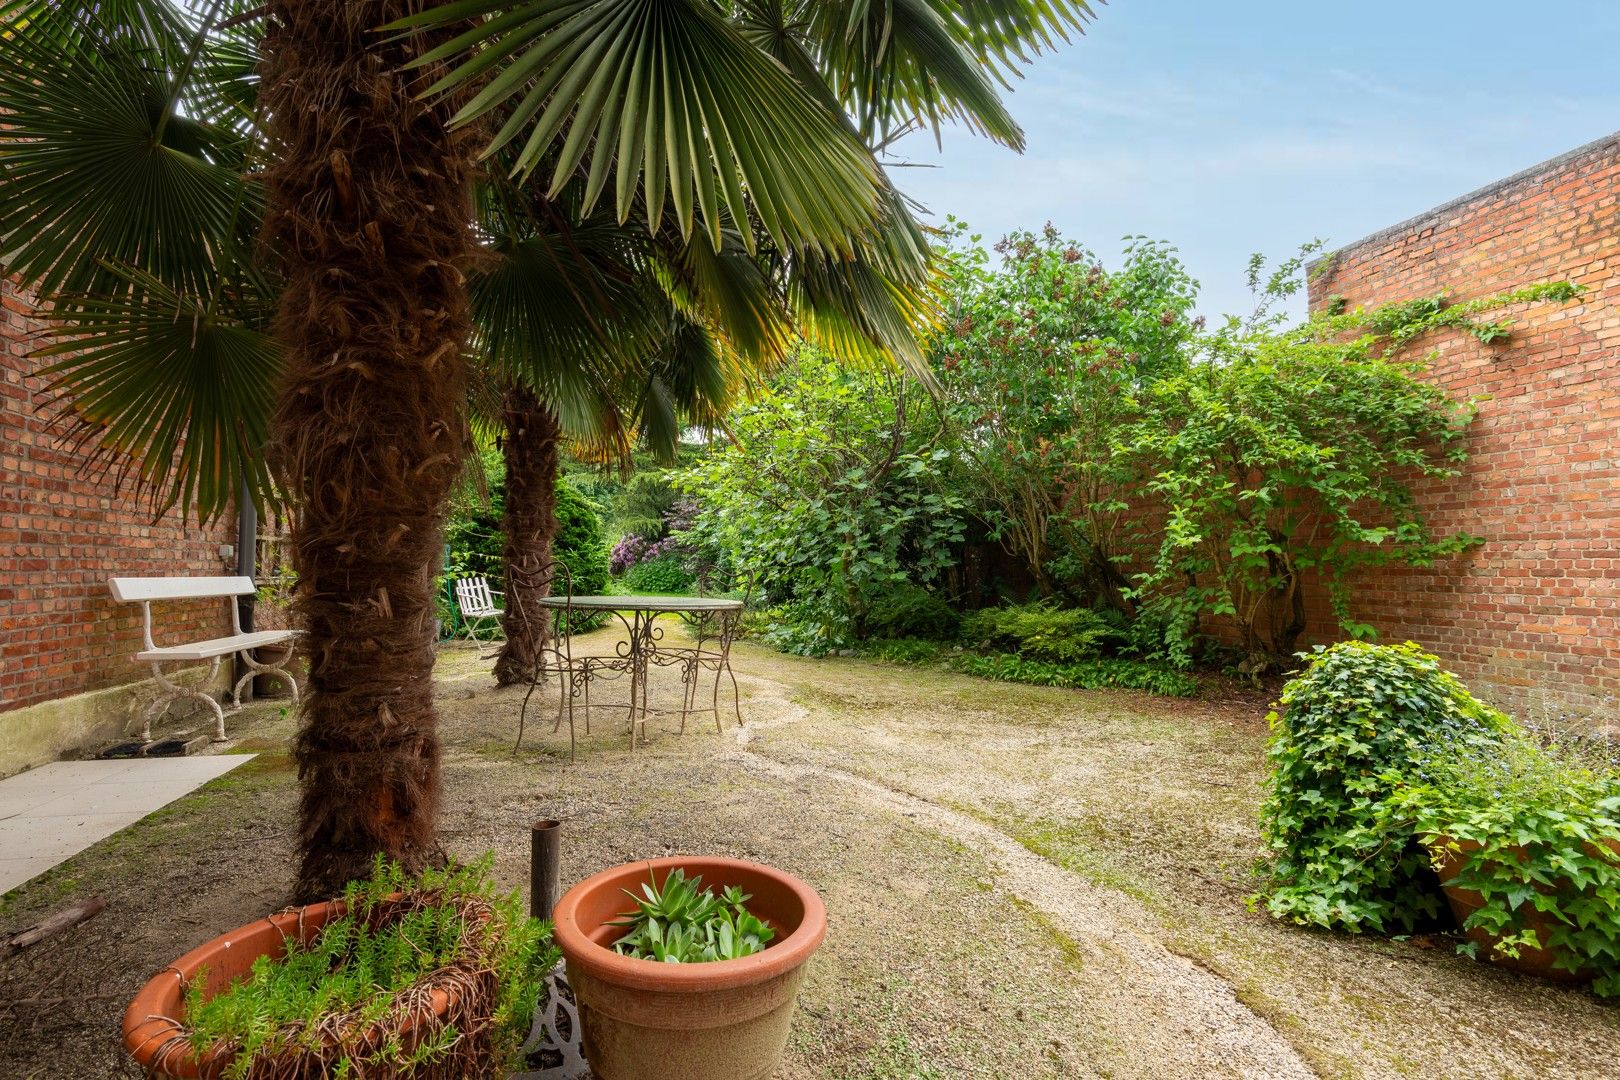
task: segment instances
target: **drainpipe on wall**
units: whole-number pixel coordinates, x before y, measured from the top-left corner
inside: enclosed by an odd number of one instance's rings
[[[237,575],[253,578],[256,574],[257,530],[257,513],[247,481],[244,479],[239,490],[238,501]],[[242,632],[253,632],[255,595],[251,593],[237,598]],[[238,656],[234,662],[233,682],[247,676],[249,669]],[[244,689],[244,699],[252,700],[252,681]]]

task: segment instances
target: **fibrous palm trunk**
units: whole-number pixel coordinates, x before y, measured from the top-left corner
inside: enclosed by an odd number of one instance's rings
[[[506,639],[493,670],[499,686],[531,681],[540,674],[543,648],[549,636],[549,612],[537,603],[550,592],[550,575],[544,572],[551,559],[556,530],[555,497],[560,431],[556,415],[527,388],[514,383],[507,391],[503,408],[505,483],[504,517],[506,579],[503,624]]]
[[[281,262],[287,283],[275,328],[286,349],[287,372],[275,419],[274,456],[283,481],[296,503],[292,547],[310,673],[295,748],[301,781],[299,899],[334,895],[382,853],[415,870],[435,857],[440,751],[431,691],[433,571],[440,555],[447,497],[467,449],[462,350],[470,327],[462,271],[469,249],[471,144],[467,133],[447,133],[445,122],[455,103],[424,104],[416,98],[443,70],[402,71],[402,65],[430,43],[378,34],[379,27],[423,7],[421,0],[273,0],[267,7],[263,101],[278,151],[267,180],[267,247]]]

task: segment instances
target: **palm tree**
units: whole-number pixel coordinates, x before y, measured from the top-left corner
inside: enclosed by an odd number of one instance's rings
[[[1022,143],[994,84],[1090,14],[1080,0],[850,0],[812,3],[620,0],[511,3],[463,0],[426,11],[417,0],[208,0],[196,12],[176,0],[0,0],[8,63],[0,73],[0,250],[50,310],[60,330],[55,384],[74,437],[146,487],[158,507],[182,503],[205,517],[223,513],[245,477],[260,499],[272,490],[263,448],[271,445],[281,491],[295,504],[294,558],[312,671],[296,749],[302,778],[300,896],[327,895],[364,871],[379,850],[413,866],[431,857],[439,752],[430,692],[431,580],[448,491],[467,448],[465,352],[473,326],[465,278],[475,272],[475,152],[508,151],[544,206],[578,185],[580,217],[601,207],[677,255],[646,264],[685,266],[662,287],[687,339],[702,333],[732,356],[749,356],[749,337],[787,325],[919,362],[911,336],[930,272],[928,245],[871,150],[914,123],[962,122],[1013,147]],[[764,294],[731,289],[715,268],[750,262],[760,271]],[[263,25],[263,85],[253,83],[253,27]],[[261,221],[268,259],[249,258]],[[263,420],[275,400],[273,438]]]

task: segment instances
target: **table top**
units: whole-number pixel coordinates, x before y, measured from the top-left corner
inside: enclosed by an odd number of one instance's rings
[[[576,609],[605,610],[631,610],[661,612],[701,612],[741,610],[744,606],[743,601],[737,599],[647,595],[581,595],[572,597],[552,596],[541,598],[538,602],[541,606],[556,608],[572,607]]]

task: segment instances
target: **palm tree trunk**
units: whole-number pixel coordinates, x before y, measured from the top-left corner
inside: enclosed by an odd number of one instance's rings
[[[443,70],[401,71],[429,42],[391,41],[376,28],[421,8],[422,0],[274,0],[268,5],[263,100],[279,150],[267,177],[267,249],[282,262],[287,282],[275,329],[286,348],[287,373],[275,418],[274,455],[282,482],[296,503],[291,554],[299,579],[297,609],[311,665],[295,748],[301,781],[299,899],[332,896],[353,878],[366,876],[379,852],[415,871],[435,857],[440,748],[432,699],[432,571],[440,555],[447,498],[467,450],[462,350],[470,327],[462,270],[469,252],[470,180],[474,147],[467,133],[447,133],[445,122],[455,103],[426,106],[415,97]]]
[[[527,388],[514,383],[507,391],[503,408],[505,481],[504,519],[506,576],[503,624],[506,639],[493,670],[498,686],[530,681],[541,673],[542,649],[549,637],[549,613],[536,602],[550,593],[549,575],[543,579],[542,570],[551,560],[556,527],[555,498],[560,431],[556,415]]]

